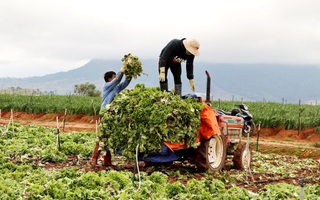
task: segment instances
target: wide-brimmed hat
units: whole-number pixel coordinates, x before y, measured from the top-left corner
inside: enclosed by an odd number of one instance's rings
[[[200,46],[199,41],[195,39],[187,39],[183,40],[183,43],[186,49],[192,54],[196,56],[199,56],[200,54],[199,50]]]

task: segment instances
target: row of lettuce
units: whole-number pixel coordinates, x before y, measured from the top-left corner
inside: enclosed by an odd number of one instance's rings
[[[66,165],[62,168],[52,168],[48,171],[45,166],[49,163],[66,163],[69,156],[76,156],[75,162],[82,163],[88,163],[96,137],[94,133],[88,132],[76,132],[65,134],[61,134],[55,129],[36,126],[21,126],[17,123],[9,126],[0,126],[0,199],[123,199],[260,199],[301,199],[300,186],[283,183],[266,185],[253,194],[236,183],[257,184],[246,180],[246,172],[240,171],[202,172],[203,178],[199,179],[199,173],[183,173],[179,171],[166,170],[166,173],[155,171],[150,174],[142,172],[133,176],[132,172],[124,170],[120,171],[108,170],[103,170],[99,172],[86,171],[82,166],[71,166]],[[320,193],[320,184],[315,184],[319,175],[318,165],[315,160],[309,159],[301,160],[297,158],[272,155],[265,155],[255,152],[252,169],[252,176],[260,176],[260,181],[269,177],[276,178],[280,180],[287,178],[294,178],[302,175],[308,183],[304,187],[304,199],[319,199]],[[169,181],[169,176],[174,177],[178,181]],[[300,173],[301,168],[305,169],[305,174]],[[275,164],[273,158],[281,162]]]
[[[253,114],[255,125],[267,128],[273,128],[282,126],[286,129],[304,129],[310,127],[316,127],[319,132],[320,125],[320,105],[309,105],[285,104],[270,102],[244,102],[222,101],[212,101],[212,107],[215,108],[230,111],[237,104],[244,103],[249,106],[249,110]],[[80,114],[95,115],[99,114],[101,101],[101,97],[94,97],[71,95],[24,95],[20,95],[0,94],[0,111],[18,111],[32,113],[65,113],[66,110],[68,114]]]

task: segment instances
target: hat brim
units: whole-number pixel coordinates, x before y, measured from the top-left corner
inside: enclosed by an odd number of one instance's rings
[[[199,56],[200,54],[199,50],[195,48],[190,45],[190,41],[188,39],[184,39],[186,40],[183,40],[183,43],[185,47],[189,52],[195,56]]]

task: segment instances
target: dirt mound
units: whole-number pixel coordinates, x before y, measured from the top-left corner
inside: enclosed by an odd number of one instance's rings
[[[279,140],[283,141],[287,140],[288,141],[297,141],[316,142],[320,142],[320,133],[316,133],[316,132],[315,128],[307,128],[300,131],[298,130],[286,130],[282,128],[284,127],[280,127],[276,128],[261,128],[260,133],[259,131],[260,137],[267,138],[275,140]]]
[[[33,124],[47,127],[60,128],[63,132],[80,131],[89,131],[96,132],[97,124],[99,120],[99,116],[89,116],[84,114],[70,115],[64,115],[64,113],[60,113],[56,114],[52,113],[39,113],[37,114],[21,112],[12,112],[14,113],[8,112],[2,112],[0,118],[0,124],[8,124],[11,119],[16,123],[23,125],[31,125]]]

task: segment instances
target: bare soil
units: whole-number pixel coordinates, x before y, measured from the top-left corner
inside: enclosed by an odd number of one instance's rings
[[[276,128],[262,128],[256,131],[256,134],[250,138],[251,144],[251,149],[264,153],[275,153],[283,155],[295,155],[301,158],[311,158],[320,162],[320,135],[315,128],[308,128],[300,131],[296,130],[285,130],[281,127]],[[0,124],[8,124],[11,120],[22,125],[38,125],[46,127],[57,128],[66,133],[76,131],[76,132],[85,131],[95,132],[98,130],[99,116],[88,116],[83,114],[75,115],[70,115],[64,116],[64,113],[58,114],[47,113],[31,114],[20,112],[2,112],[0,116]],[[197,171],[193,166],[186,165],[183,163],[176,163],[165,166],[146,166],[144,162],[139,162],[140,170],[149,173],[151,173],[156,170],[165,172],[168,175],[168,170],[177,171],[179,170],[181,174],[195,173],[193,177],[199,179],[204,176],[202,173]],[[83,168],[90,171],[108,170],[112,168],[100,165],[94,167],[89,164],[89,160],[80,160],[75,156],[70,156],[66,163],[46,163],[44,167],[47,168],[61,168],[75,166],[79,168]],[[246,185],[242,182],[236,184],[254,192],[261,188],[266,184],[270,184],[270,182],[256,184],[254,185]],[[126,169],[127,170],[134,171],[134,162],[127,162],[122,165],[114,166],[113,169],[120,170]],[[288,178],[283,180],[277,180],[273,183],[281,182],[285,182],[296,185],[300,183],[293,179]],[[178,180],[173,176],[169,176],[170,183]],[[120,162],[122,158],[114,156],[114,159]],[[320,184],[320,180],[314,183],[315,184]],[[187,180],[180,180],[181,182],[185,182]],[[258,173],[254,176],[260,176]],[[310,172],[315,174],[318,172]],[[228,171],[228,166],[226,168]]]
[[[320,133],[316,133],[316,129],[311,127],[300,131],[296,130],[285,130],[281,127],[276,128],[262,128],[256,131],[256,133],[250,140],[258,143],[257,150],[264,151],[265,147],[269,153],[273,152],[281,154],[285,154],[292,155],[292,152],[288,152],[288,147],[294,149],[298,148],[296,155],[302,158],[309,158],[320,159]],[[46,127],[59,128],[61,132],[86,131],[95,132],[98,130],[99,116],[90,116],[82,114],[74,115],[68,115],[64,116],[64,113],[56,114],[50,113],[30,114],[22,112],[16,112],[12,113],[7,111],[8,112],[2,112],[0,118],[0,124],[8,124],[11,117],[13,121],[22,125],[29,125],[34,124]]]
[[[8,111],[6,112],[2,112],[0,119],[0,124],[5,124],[9,123],[11,117],[13,121],[22,125],[31,125],[33,124],[46,127],[55,128],[59,128],[62,132],[83,131],[88,131],[95,132],[98,125],[99,116],[89,116],[84,114],[72,115],[68,115],[64,116],[64,113],[57,114],[51,113],[42,113],[36,114],[20,112],[16,112],[12,113]]]

